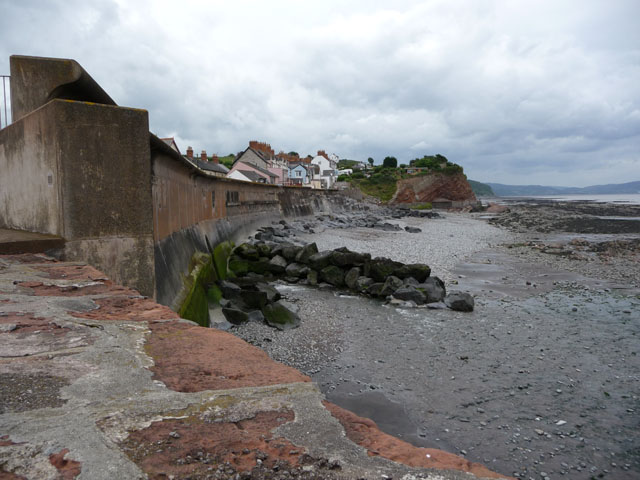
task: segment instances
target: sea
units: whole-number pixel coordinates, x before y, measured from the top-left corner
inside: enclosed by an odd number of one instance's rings
[[[560,201],[591,201],[599,203],[610,203],[634,205],[640,205],[640,193],[635,194],[600,194],[563,195],[555,195],[507,197],[509,198],[520,199],[530,198],[533,199],[542,199]]]

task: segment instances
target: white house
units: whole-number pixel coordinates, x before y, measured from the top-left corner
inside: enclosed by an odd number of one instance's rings
[[[338,173],[337,168],[337,161],[331,159],[326,156],[322,155],[318,155],[312,159],[311,163],[314,165],[318,165],[320,173],[320,177],[322,188],[333,188],[337,178]]]

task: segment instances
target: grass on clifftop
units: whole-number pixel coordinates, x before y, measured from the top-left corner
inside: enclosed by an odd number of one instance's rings
[[[443,156],[438,154],[434,156],[425,156],[422,158],[412,160],[409,167],[403,164],[398,168],[384,167],[381,165],[374,167],[372,174],[367,178],[363,172],[355,172],[351,175],[341,175],[337,181],[346,181],[350,182],[352,187],[358,188],[364,193],[379,199],[384,202],[390,201],[397,189],[397,180],[409,178],[416,176],[424,176],[436,174],[453,175],[463,173],[463,169],[460,165],[450,162]],[[407,173],[408,168],[413,168],[414,172],[410,174]]]
[[[381,169],[367,178],[362,174],[354,174],[348,179],[353,187],[357,187],[364,193],[379,199],[384,202],[388,202],[392,198],[396,191],[397,187],[397,180],[402,178],[402,174],[396,169]]]

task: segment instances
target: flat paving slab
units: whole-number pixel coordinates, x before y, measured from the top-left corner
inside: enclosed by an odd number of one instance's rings
[[[79,262],[59,262],[42,254],[0,255],[0,479],[111,479],[286,478],[445,479],[504,478],[483,466],[439,450],[415,447],[380,431],[372,421],[327,403],[315,384],[298,370],[275,362],[262,351],[225,332],[197,326],[133,290],[112,283],[101,272]]]

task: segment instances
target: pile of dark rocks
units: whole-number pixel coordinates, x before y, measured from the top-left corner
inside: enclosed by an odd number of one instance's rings
[[[234,248],[228,260],[228,269],[233,277],[219,282],[222,298],[222,311],[227,321],[235,325],[250,321],[264,321],[275,328],[286,329],[299,325],[300,320],[293,306],[282,300],[278,291],[268,283],[277,279],[290,284],[299,284],[329,288],[347,289],[359,294],[382,299],[401,307],[413,307],[425,305],[429,308],[448,308],[459,311],[472,311],[474,306],[473,296],[462,292],[452,292],[447,295],[444,283],[438,277],[432,276],[429,266],[422,264],[406,264],[383,257],[371,258],[370,254],[351,251],[344,248],[319,252],[316,243],[302,245],[262,241],[261,236],[255,235],[258,240],[253,243],[244,243]],[[276,232],[270,226],[261,232]]]
[[[338,214],[320,214],[312,218],[307,218],[303,220],[294,220],[290,223],[284,220],[272,226],[262,227],[255,237],[258,240],[269,242],[271,241],[280,242],[289,237],[294,237],[300,233],[314,233],[320,229],[329,228],[345,229],[350,228],[371,228],[386,231],[405,231],[411,233],[421,233],[421,228],[409,226],[403,227],[388,220],[393,219],[400,219],[406,217],[416,217],[437,219],[442,218],[439,213],[428,210],[413,210],[406,208],[394,208],[388,207],[379,209],[374,213],[370,211],[356,211]]]

